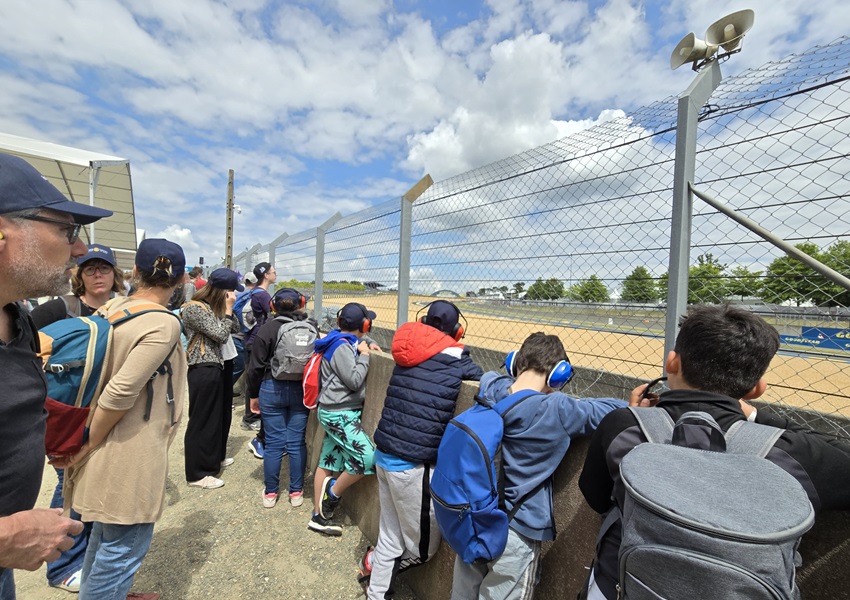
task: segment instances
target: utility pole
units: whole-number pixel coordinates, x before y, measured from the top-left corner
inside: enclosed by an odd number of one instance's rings
[[[226,223],[226,238],[225,261],[225,267],[229,269],[233,269],[233,213],[234,207],[233,200],[234,178],[234,171],[230,168],[228,177]]]

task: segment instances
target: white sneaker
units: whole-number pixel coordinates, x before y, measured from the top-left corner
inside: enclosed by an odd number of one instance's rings
[[[223,459],[220,464],[221,468],[225,468],[231,465],[235,462],[234,458],[230,457]]]
[[[216,489],[224,486],[225,482],[221,479],[217,478],[213,476],[207,476],[202,479],[194,482],[188,482],[189,486],[197,487],[205,489]]]
[[[266,508],[273,508],[276,504],[279,497],[279,493],[265,493],[265,490],[263,490],[263,506]]]
[[[292,507],[296,508],[302,506],[303,502],[303,494],[302,490],[297,492],[289,492],[289,499]]]
[[[81,581],[81,570],[78,570],[66,578],[61,582],[57,584],[51,584],[51,586],[73,593],[79,593]]]

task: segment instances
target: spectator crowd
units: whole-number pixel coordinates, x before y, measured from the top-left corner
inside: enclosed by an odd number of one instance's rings
[[[110,247],[80,241],[80,228],[112,213],[69,201],[24,160],[0,153],[0,349],[5,386],[0,393],[0,600],[15,600],[14,569],[36,570],[46,562],[47,585],[78,593],[83,600],[159,597],[130,591],[164,509],[168,451],[185,416],[185,482],[189,486],[213,490],[230,483],[225,470],[235,460],[227,454],[237,379],[244,378],[242,428],[256,432],[248,448],[263,464],[263,487],[256,500],[270,510],[282,499],[294,507],[313,501],[307,528],[319,535],[343,535],[337,514],[349,489],[365,478],[376,477],[380,510],[379,537],[359,562],[359,577],[369,599],[392,598],[397,575],[431,560],[444,538],[455,552],[451,599],[531,599],[541,576],[541,543],[556,539],[552,476],[577,436],[591,436],[579,487],[589,506],[603,517],[598,543],[581,597],[595,599],[658,597],[679,598],[794,597],[793,546],[789,561],[778,543],[776,558],[760,565],[746,584],[730,579],[746,566],[745,559],[718,571],[719,557],[704,560],[673,553],[681,568],[673,569],[635,540],[635,489],[648,462],[637,449],[656,441],[691,461],[695,448],[710,458],[706,472],[718,464],[717,497],[737,497],[722,475],[738,471],[763,474],[803,508],[793,543],[821,510],[850,509],[850,453],[845,445],[750,405],[767,389],[764,375],[780,344],[776,330],[758,316],[732,306],[693,306],[683,318],[674,350],[664,359],[668,390],[656,395],[647,383],[634,388],[628,399],[572,397],[563,391],[574,371],[561,339],[543,332],[531,334],[506,359],[506,372],[483,372],[462,341],[468,325],[457,304],[435,299],[394,333],[390,350],[395,363],[374,437],[365,432],[362,421],[371,353],[383,350],[369,334],[378,315],[367,306],[349,302],[337,312],[336,328],[323,333],[305,308],[311,298],[292,288],[276,288],[276,266],[262,261],[246,276],[228,269],[187,269],[182,247],[167,239],[146,239],[138,246],[131,277],[125,277]],[[60,328],[101,320],[109,325],[109,339],[77,447],[48,455],[57,483],[49,509],[34,508],[53,425],[64,418],[44,403],[59,372],[46,367]],[[306,429],[312,407],[325,435],[311,489],[306,487]],[[480,382],[475,407],[456,417],[456,405],[463,380]],[[680,551],[703,542],[685,534],[701,528],[676,522],[662,545],[681,537]],[[718,459],[763,439],[758,451],[740,452],[756,462],[718,463]],[[691,589],[710,562],[715,591]],[[746,538],[748,522],[727,520],[725,529]],[[775,596],[728,593],[761,584]],[[486,505],[478,503],[474,483],[482,476],[485,486]],[[671,479],[667,491],[686,493],[685,480]],[[671,423],[659,437],[649,423],[659,419]],[[709,511],[709,499],[693,499],[694,512]],[[288,456],[289,481],[280,482],[281,466]],[[31,308],[31,298],[54,298]]]

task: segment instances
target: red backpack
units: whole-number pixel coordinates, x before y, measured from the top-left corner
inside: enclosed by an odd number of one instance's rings
[[[304,368],[304,373],[302,383],[304,395],[303,398],[303,403],[306,408],[313,410],[317,408],[317,402],[321,389],[321,362],[323,357],[323,353],[314,352],[311,356]]]

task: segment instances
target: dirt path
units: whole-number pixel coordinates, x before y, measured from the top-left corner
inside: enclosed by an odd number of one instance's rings
[[[186,486],[183,474],[183,436],[187,415],[170,452],[167,506],[162,519],[156,526],[152,546],[135,579],[133,592],[160,592],[162,600],[223,600],[257,598],[269,600],[307,599],[328,600],[363,598],[364,594],[356,581],[357,565],[368,543],[355,526],[347,526],[340,538],[330,538],[307,529],[312,499],[312,476],[306,481],[304,505],[296,510],[283,501],[271,509],[263,509],[260,497],[262,482],[262,462],[248,452],[247,443],[254,434],[240,429],[241,414],[238,399],[230,439],[231,454],[237,461],[221,475],[227,485],[217,490],[203,490]],[[19,600],[73,600],[77,596],[47,586],[44,567],[35,572],[15,571]],[[56,481],[53,469],[47,466],[41,493],[37,506],[48,507]],[[396,595],[401,600],[413,600],[414,596],[406,587]],[[288,478],[288,462],[284,460],[282,479]]]

